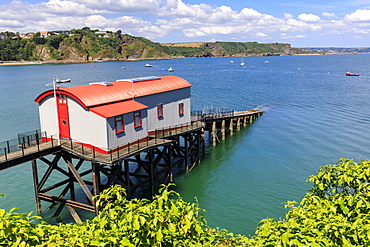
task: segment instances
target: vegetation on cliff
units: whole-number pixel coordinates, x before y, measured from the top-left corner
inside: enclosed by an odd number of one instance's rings
[[[312,188],[299,203],[288,201],[285,205],[289,210],[284,218],[279,220],[271,219],[263,219],[257,228],[254,236],[250,237],[233,234],[223,230],[208,227],[207,223],[203,216],[204,211],[194,204],[186,202],[175,192],[163,187],[162,192],[151,201],[145,200],[126,200],[124,189],[118,186],[111,187],[96,198],[98,206],[103,207],[99,214],[93,219],[81,224],[68,224],[50,225],[44,222],[36,224],[39,217],[28,214],[17,214],[12,209],[9,213],[0,208],[0,246],[7,246],[180,246],[368,246],[370,242],[370,161],[355,162],[349,159],[340,159],[337,164],[324,166],[316,175],[310,177],[307,181],[313,184]]]
[[[85,27],[81,29],[75,29],[67,31],[55,31],[24,34],[9,32],[0,32],[0,61],[32,61],[55,62],[86,62],[102,60],[156,59],[162,59],[176,57],[208,57],[231,56],[249,56],[272,55],[291,55],[299,53],[309,53],[309,50],[291,48],[290,44],[281,44],[275,43],[267,44],[263,44],[255,42],[232,42],[196,43],[197,45],[188,45],[195,43],[171,44],[160,44],[141,37],[136,37],[126,34],[122,34],[122,31],[112,32],[108,31],[102,32]]]

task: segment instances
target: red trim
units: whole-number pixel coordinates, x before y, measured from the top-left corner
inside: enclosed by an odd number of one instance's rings
[[[179,109],[178,108],[179,112],[179,115],[184,115],[184,103],[180,103],[178,107]]]
[[[158,118],[163,117],[164,113],[164,111],[163,104],[158,104],[157,107],[157,116]]]
[[[59,94],[66,95],[74,99],[84,107],[87,107],[80,99],[71,93],[68,92],[61,89],[57,89],[55,90],[56,94]],[[50,95],[54,95],[54,90],[52,89],[47,91],[46,91],[39,95],[35,100],[36,103],[40,103],[43,99]]]
[[[41,141],[44,142],[49,142],[57,139],[45,137],[42,137]]]
[[[151,131],[147,133],[150,135],[152,135],[158,133],[163,133],[175,130],[184,128],[189,126],[191,125],[183,125],[185,126],[176,127],[168,129],[159,129],[155,131]]]
[[[139,143],[147,142],[149,139],[149,137],[145,137],[145,138],[139,140],[123,146],[121,146],[117,148],[113,149],[109,151],[96,147],[90,144],[82,143],[76,143],[82,145],[85,147],[90,148],[88,149],[93,149],[97,152],[101,153],[102,154],[108,154],[118,151],[116,150],[121,150],[130,146],[130,147]]]
[[[159,79],[145,80],[138,80],[135,84],[133,89],[132,84],[134,83],[129,80],[121,80],[114,82],[113,81],[111,86],[93,85],[89,85],[73,87],[69,87],[61,89],[57,89],[58,93],[67,95],[79,102],[84,107],[89,107],[103,105],[126,100],[130,100],[134,97],[140,97],[172,91],[184,88],[188,88],[192,86],[188,81],[176,76],[164,76]],[[35,100],[39,104],[45,97],[54,93],[53,89],[52,89],[40,94]]]
[[[114,117],[115,131],[116,134],[121,133],[125,131],[124,121],[124,117],[125,116],[122,115]],[[121,128],[118,128],[119,127]]]
[[[134,119],[134,128],[137,128],[142,126],[142,116],[141,111],[138,111],[133,113]],[[138,121],[139,119],[139,123],[136,122],[137,118],[139,118]]]
[[[118,151],[116,150],[121,150],[130,146],[130,147],[138,144],[139,143],[147,142],[149,140],[149,136],[134,142],[129,143],[129,145],[127,144],[114,149],[109,151],[105,150],[101,148],[96,147],[90,144],[83,143],[77,142],[76,143],[90,149],[94,149],[95,151],[100,153],[103,154],[108,154]],[[45,142],[56,141],[57,139],[46,137],[42,137],[42,142]]]
[[[125,114],[132,112],[137,111],[148,108],[149,107],[145,105],[133,100],[128,100],[126,101],[118,102],[94,107],[88,108],[88,110],[104,118],[107,118],[120,115]]]

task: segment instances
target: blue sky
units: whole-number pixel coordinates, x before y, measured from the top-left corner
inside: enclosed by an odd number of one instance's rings
[[[162,43],[179,42],[198,42],[229,41],[270,43],[269,42],[289,43],[294,47],[370,47],[370,0],[354,0],[350,1],[332,0],[323,1],[279,0],[255,0],[251,1],[231,0],[205,0],[201,1],[193,0],[27,0],[0,0],[0,31],[8,31],[24,33],[42,31],[79,29],[87,26],[93,29],[115,31],[120,30],[124,33],[147,38],[153,41]]]

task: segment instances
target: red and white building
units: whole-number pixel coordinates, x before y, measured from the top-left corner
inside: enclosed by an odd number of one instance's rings
[[[191,84],[184,79],[174,76],[164,76],[162,77],[149,77],[119,80],[111,83],[91,83],[90,85],[64,88],[51,89],[40,94],[35,100],[39,105],[41,130],[46,131],[47,135],[55,138],[59,135],[60,139],[68,139],[82,143],[86,146],[94,148],[103,153],[109,153],[109,150],[148,138],[157,129],[169,128],[178,125],[191,123],[190,108],[190,92]]]

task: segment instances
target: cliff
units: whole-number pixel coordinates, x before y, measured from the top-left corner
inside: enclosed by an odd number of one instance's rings
[[[7,32],[1,33],[0,46],[0,61],[40,61],[44,63],[70,63],[104,61],[127,60],[152,59],[164,59],[190,57],[221,57],[244,56],[270,56],[291,55],[312,52],[308,49],[301,49],[291,48],[291,44],[271,43],[243,42],[212,42],[180,43],[160,44],[141,37],[136,37],[126,34],[121,34],[121,31],[114,32],[98,32],[98,30],[90,30],[88,27],[77,30],[48,32],[47,36],[40,36],[40,33],[36,33],[30,39],[25,39],[16,34]]]

